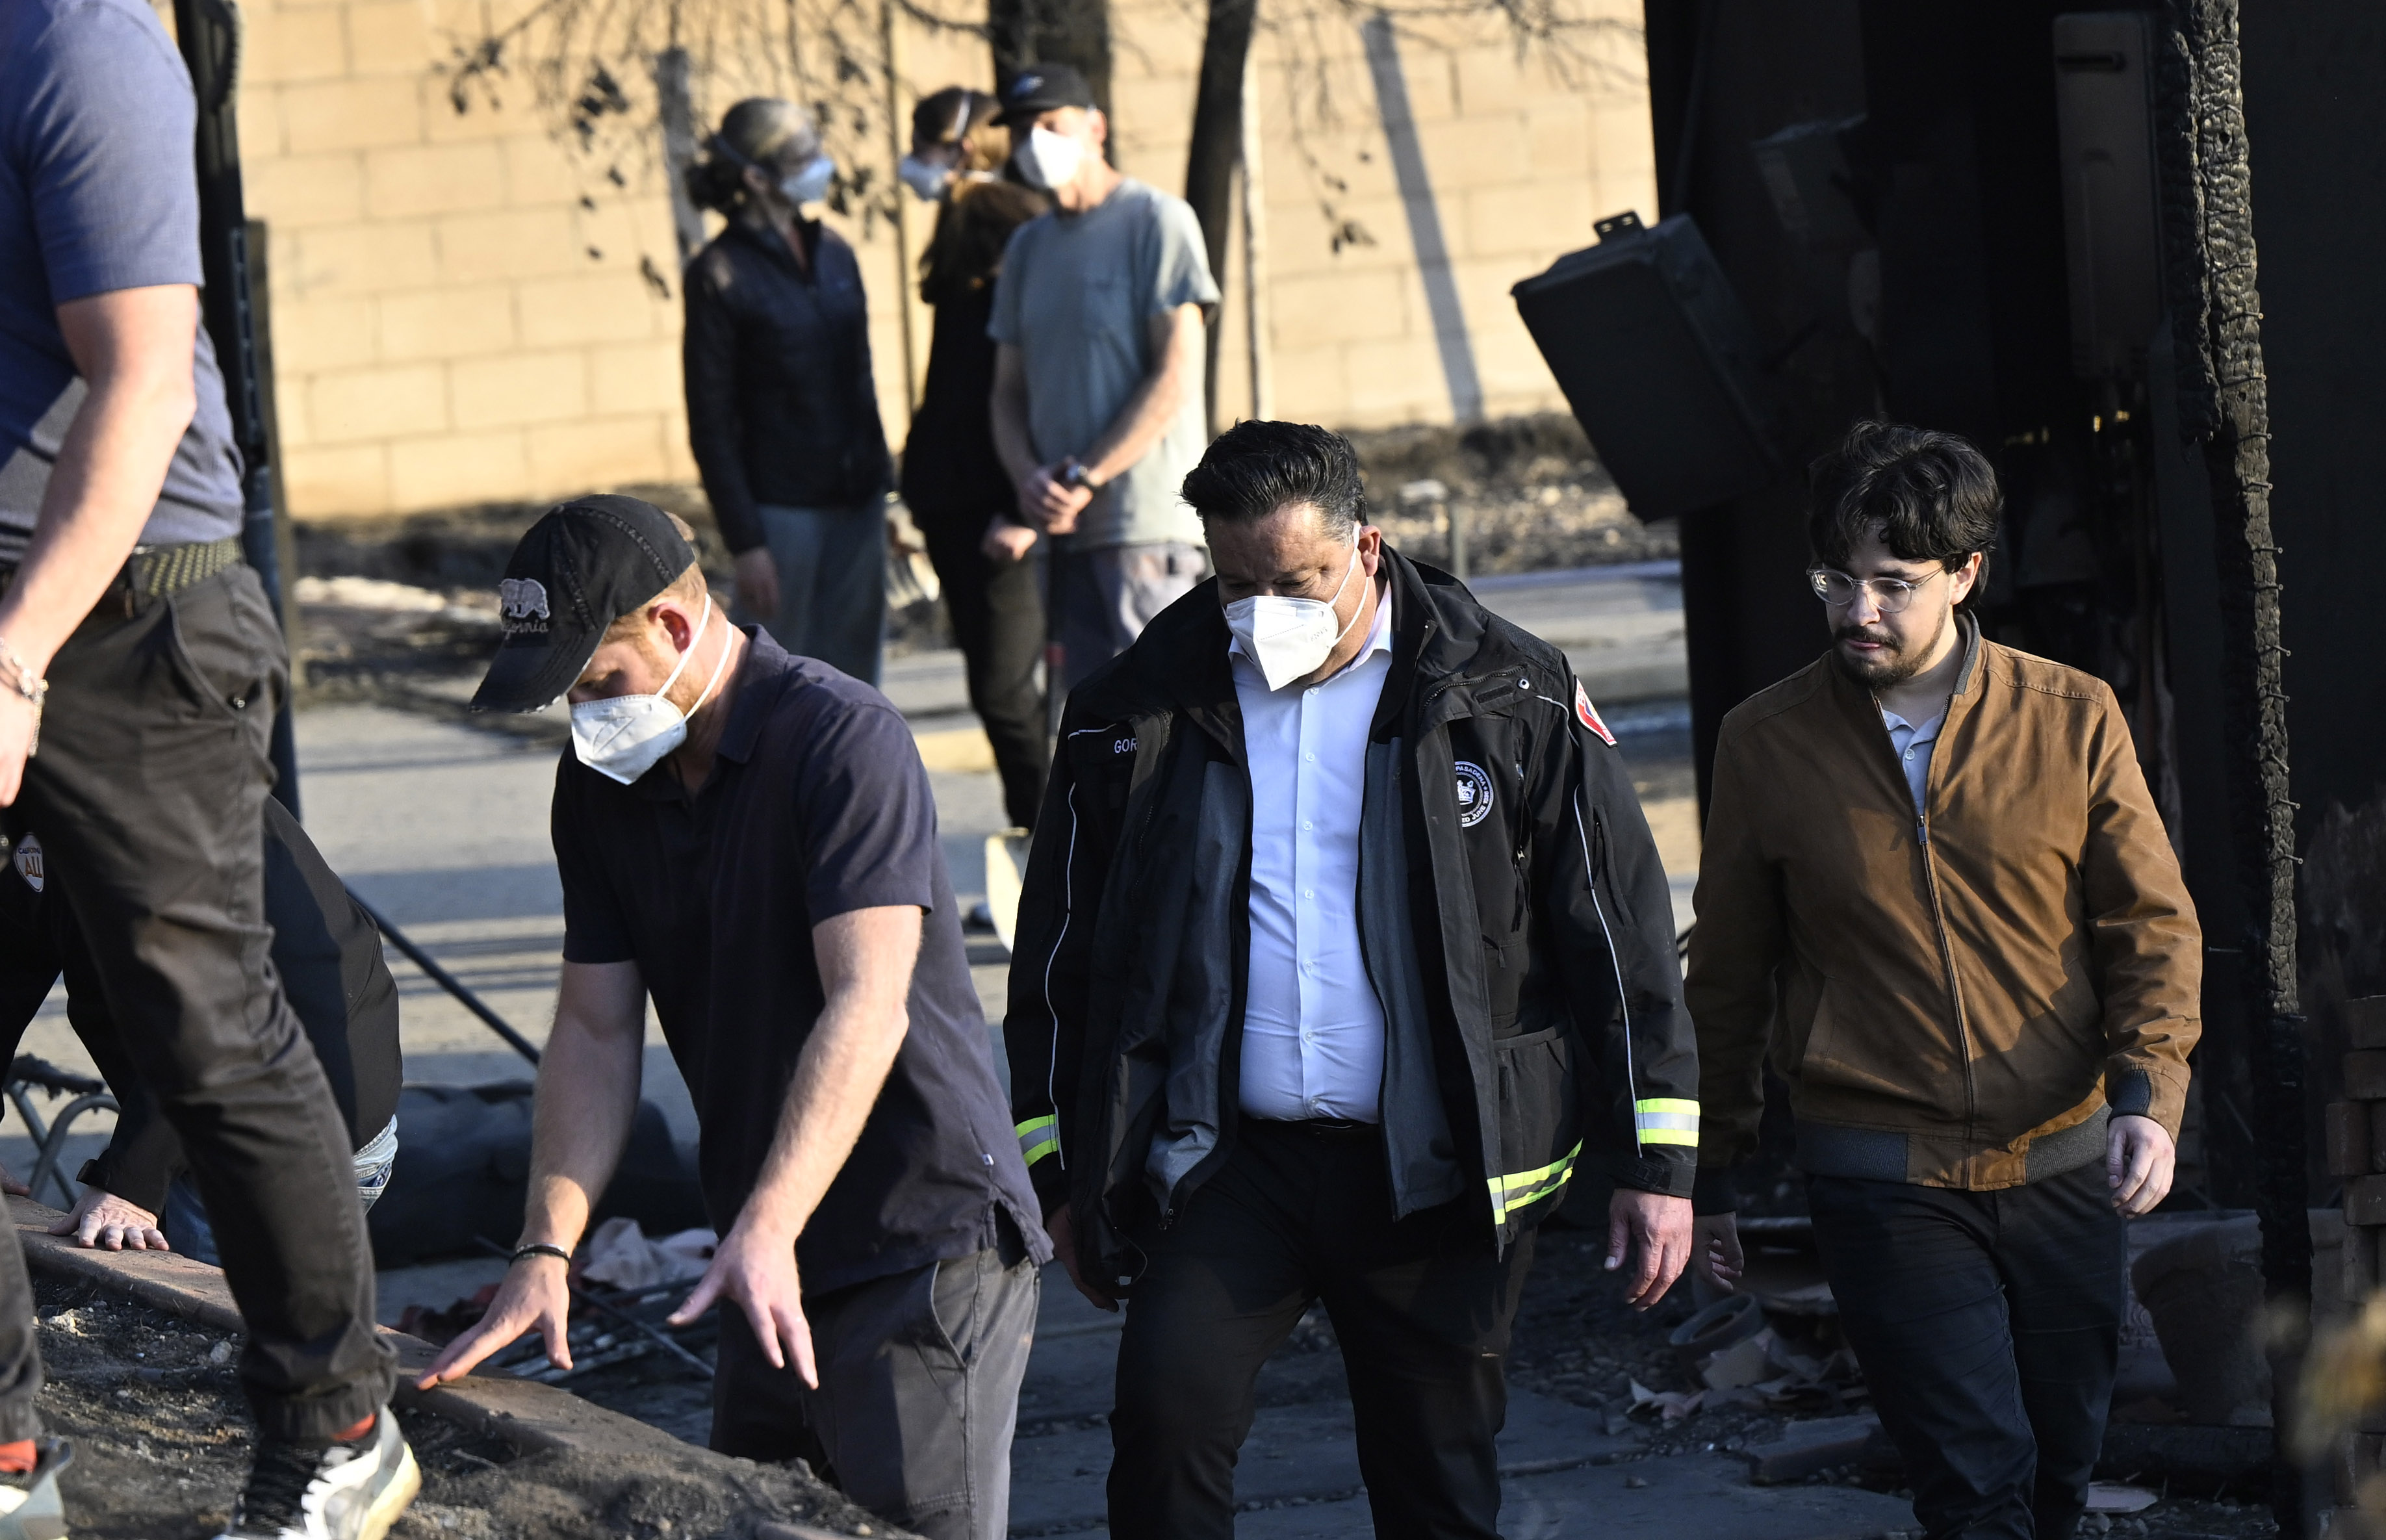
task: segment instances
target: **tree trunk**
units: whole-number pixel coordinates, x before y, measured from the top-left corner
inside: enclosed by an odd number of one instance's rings
[[[1211,273],[1223,283],[1226,269],[1236,172],[1241,161],[1246,66],[1256,17],[1257,0],[1211,0],[1199,77],[1184,193],[1202,229]],[[1211,314],[1207,341],[1206,405],[1210,432],[1218,432],[1217,400],[1224,305]]]
[[[2290,800],[2279,570],[2269,508],[2268,429],[2236,0],[2170,0],[2162,58],[2162,162],[2168,294],[2179,374],[2179,419],[2183,432],[2202,440],[2215,518],[2231,822],[2247,920],[2244,934],[2208,936],[2216,949],[2242,950],[2257,1154],[2256,1190],[2267,1292],[2273,1315],[2289,1325],[2290,1346],[2272,1352],[2274,1424],[2279,1443],[2273,1468],[2272,1506],[2283,1540],[2298,1540],[2304,1530],[2301,1469],[2284,1446],[2296,1407],[2297,1370],[2311,1305],[2312,1253],[2306,1209],[2304,1075],[2296,960],[2293,803]]]
[[[1108,116],[1111,102],[1112,50],[1107,0],[990,0],[987,20],[998,95],[1029,65],[1042,61],[1064,62],[1077,69],[1086,79],[1098,105]]]

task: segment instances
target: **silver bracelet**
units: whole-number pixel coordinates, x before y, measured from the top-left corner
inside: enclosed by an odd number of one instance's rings
[[[0,639],[0,664],[5,664],[13,677],[6,681],[6,685],[38,710],[49,688],[46,680],[35,674],[24,658],[4,639]]]

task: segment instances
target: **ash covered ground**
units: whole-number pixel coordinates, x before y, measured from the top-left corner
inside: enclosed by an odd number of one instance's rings
[[[234,1371],[239,1344],[155,1309],[109,1297],[85,1283],[36,1278],[41,1346],[49,1378],[38,1403],[48,1432],[72,1441],[76,1459],[61,1482],[78,1540],[176,1540],[217,1534],[226,1521],[252,1455],[252,1434]],[[392,1533],[401,1540],[747,1540],[766,1518],[793,1520],[843,1533],[869,1534],[869,1517],[797,1471],[735,1461],[726,1476],[673,1460],[660,1440],[653,1460],[593,1458],[554,1451],[525,1455],[439,1418],[400,1410],[398,1416],[423,1471],[423,1495]]]

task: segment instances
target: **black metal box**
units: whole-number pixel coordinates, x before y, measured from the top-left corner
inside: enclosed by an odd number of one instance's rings
[[[1675,516],[1730,499],[1764,485],[1780,470],[1752,323],[1691,219],[1679,214],[1646,230],[1631,216],[1601,222],[1601,244],[1561,257],[1546,271],[1513,287],[1519,313],[1599,456],[1635,513],[1645,519]]]

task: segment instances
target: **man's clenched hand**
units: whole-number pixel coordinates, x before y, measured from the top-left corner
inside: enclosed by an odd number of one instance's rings
[[[2151,1211],[2168,1195],[2175,1175],[2176,1146],[2168,1133],[2154,1120],[2138,1115],[2116,1115],[2110,1119],[2108,1129],[2107,1177],[2115,1208],[2126,1218],[2136,1218]]]
[[[1663,1297],[1679,1275],[1690,1256],[1692,1219],[1690,1200],[1618,1186],[1611,1202],[1608,1252],[1604,1265],[1611,1272],[1630,1265],[1626,1279],[1626,1301],[1638,1309],[1647,1309]]]

